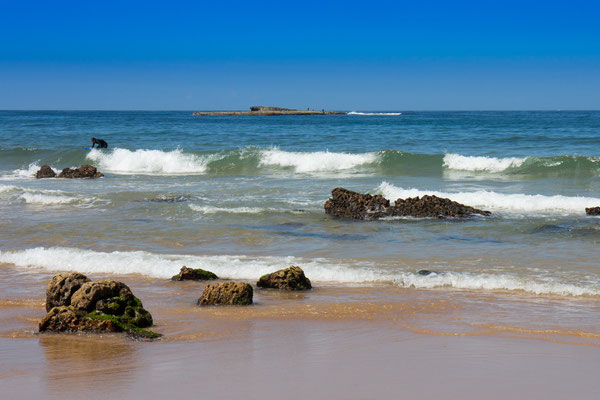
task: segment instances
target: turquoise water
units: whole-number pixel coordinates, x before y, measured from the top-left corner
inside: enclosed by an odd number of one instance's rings
[[[600,206],[600,112],[401,112],[332,116],[194,116],[189,112],[11,112],[0,112],[0,261],[26,271],[76,269],[82,272],[136,273],[158,277],[172,276],[183,264],[208,268],[224,277],[251,280],[266,272],[295,263],[301,265],[314,281],[347,284],[387,283],[400,286],[525,292],[533,295],[600,296],[600,269],[597,264],[600,227],[598,218],[585,216],[585,207]],[[402,219],[367,222],[338,220],[324,214],[323,205],[333,188],[340,186],[360,192],[379,193],[391,199],[432,193],[493,212],[491,217],[465,220]],[[100,180],[36,180],[33,175],[45,163],[57,170],[90,162],[106,175]],[[109,149],[86,151],[92,136],[108,141]],[[440,272],[426,277],[415,273],[424,268]]]

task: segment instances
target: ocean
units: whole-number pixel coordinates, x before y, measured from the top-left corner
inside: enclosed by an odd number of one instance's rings
[[[586,215],[585,207],[600,206],[600,112],[355,112],[340,116],[193,116],[191,112],[119,112],[1,111],[0,120],[0,263],[30,275],[42,271],[76,270],[83,273],[136,274],[154,278],[169,278],[183,265],[208,269],[227,279],[255,280],[262,274],[294,264],[301,266],[315,284],[386,285],[420,289],[499,291],[506,293],[572,298],[600,295],[599,239],[600,219]],[[492,216],[455,220],[400,218],[366,222],[339,219],[326,215],[322,206],[336,187],[386,196],[389,200],[432,194],[492,212]],[[35,179],[35,173],[45,163],[57,171],[90,163],[106,176],[96,180]],[[108,149],[85,150],[93,136],[108,141]],[[422,268],[437,272],[426,276],[417,273]]]

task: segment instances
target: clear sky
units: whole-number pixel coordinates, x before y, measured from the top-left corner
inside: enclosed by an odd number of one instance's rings
[[[303,108],[350,110],[445,110],[600,109],[600,2],[590,0],[550,1],[372,1],[222,1],[54,1],[2,0],[0,10],[0,109],[213,110],[245,109],[252,105],[273,105]]]

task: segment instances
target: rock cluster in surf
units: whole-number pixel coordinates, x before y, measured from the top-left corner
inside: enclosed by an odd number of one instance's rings
[[[36,178],[40,179],[43,178],[67,178],[71,179],[78,178],[97,178],[105,176],[97,171],[96,167],[87,164],[75,169],[65,168],[57,175],[51,167],[47,165],[43,165],[36,173]]]
[[[53,277],[47,287],[46,296],[46,308],[48,312],[39,323],[39,331],[70,332],[124,332],[136,337],[145,338],[155,338],[161,335],[145,329],[153,325],[153,319],[150,313],[144,309],[141,301],[135,297],[129,287],[122,282],[111,280],[105,280],[93,282],[84,275],[77,273],[59,273]]]
[[[450,217],[457,218],[469,217],[475,215],[490,215],[490,211],[485,211],[461,204],[452,200],[431,195],[404,199],[397,199],[392,206],[389,200],[380,195],[361,194],[342,188],[334,188],[332,192],[332,198],[328,199],[324,205],[326,213],[338,217],[365,220],[371,220],[386,217],[396,217],[401,216],[446,218]]]

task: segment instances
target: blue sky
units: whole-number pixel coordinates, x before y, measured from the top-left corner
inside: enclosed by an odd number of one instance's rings
[[[600,109],[600,5],[590,1],[466,1],[324,2],[206,2],[163,1],[45,2],[4,0],[0,12],[0,109],[117,109],[175,110],[244,109],[254,104],[351,110],[439,110]]]

